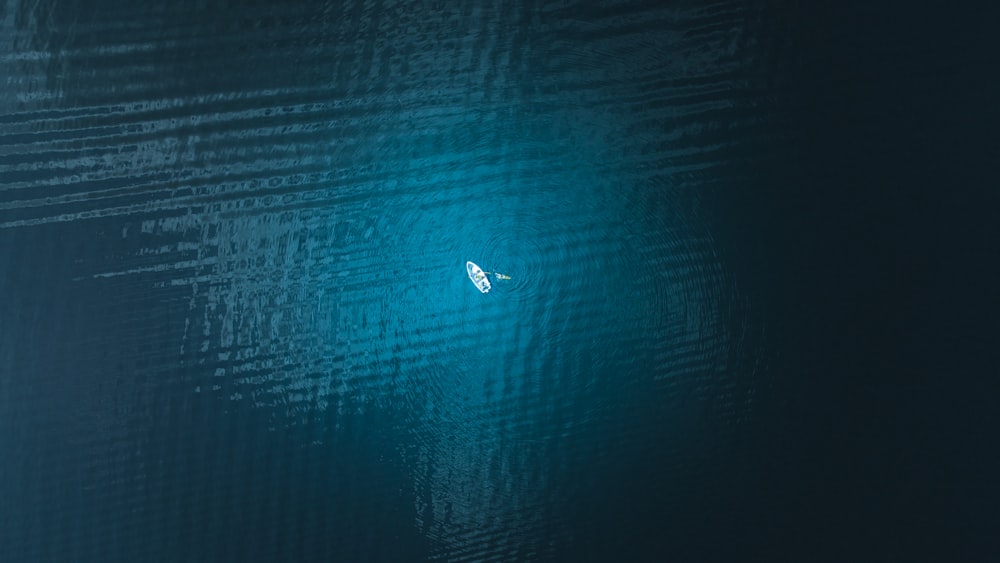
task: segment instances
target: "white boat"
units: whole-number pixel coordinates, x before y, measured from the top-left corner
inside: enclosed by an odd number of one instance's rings
[[[482,293],[487,293],[491,288],[491,284],[485,273],[479,266],[469,260],[467,263],[467,271],[470,279]]]

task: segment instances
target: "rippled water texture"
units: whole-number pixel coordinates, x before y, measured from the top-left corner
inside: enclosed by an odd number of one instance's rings
[[[723,259],[713,205],[719,184],[735,184],[767,121],[767,100],[754,86],[764,67],[756,12],[740,1],[664,9],[656,2],[606,7],[477,2],[456,11],[394,2],[230,7],[187,4],[12,2],[0,10],[0,237],[4,388],[2,422],[5,526],[0,527],[0,554],[8,561],[529,560],[594,555],[663,537],[678,539],[698,514],[691,492],[711,497],[711,475],[730,458],[743,426],[754,417],[764,331]],[[509,276],[481,295],[465,275],[466,260]],[[656,518],[658,533],[641,527]]]

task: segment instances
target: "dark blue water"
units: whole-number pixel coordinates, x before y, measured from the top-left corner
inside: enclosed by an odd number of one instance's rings
[[[976,510],[997,491],[970,486],[997,465],[972,463],[989,394],[981,384],[950,395],[941,373],[977,371],[999,328],[982,307],[943,306],[932,294],[956,294],[939,267],[971,268],[985,281],[996,267],[979,265],[1000,236],[976,201],[987,193],[976,165],[977,121],[957,110],[945,119],[938,111],[956,90],[976,103],[975,73],[989,64],[975,24],[924,17],[917,22],[963,37],[961,60],[926,51],[900,56],[920,36],[886,8],[862,23],[836,10],[755,3],[392,3],[71,3],[7,1],[0,11],[0,561],[516,561],[908,560],[940,550],[969,560],[995,546]],[[959,435],[924,414],[960,403],[974,417]],[[482,295],[465,275],[467,259],[491,272],[493,291]],[[964,288],[988,302],[997,292],[981,280]],[[947,229],[941,209],[966,213]],[[930,70],[955,91],[925,83]],[[971,329],[960,338],[943,326]]]

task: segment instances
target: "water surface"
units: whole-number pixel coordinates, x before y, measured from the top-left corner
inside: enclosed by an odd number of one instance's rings
[[[744,2],[617,5],[477,3],[458,9],[387,2],[274,5],[100,3],[87,6],[7,1],[1,15],[0,236],[4,388],[0,425],[4,506],[0,553],[6,561],[621,560],[703,550],[709,522],[728,504],[766,371],[765,324],[725,260],[732,253],[717,202],[725,190],[754,185],[753,163],[783,141],[765,78],[773,61],[766,14]],[[481,295],[465,276],[466,259],[509,276]]]

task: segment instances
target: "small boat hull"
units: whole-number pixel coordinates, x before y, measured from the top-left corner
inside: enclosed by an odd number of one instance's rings
[[[482,269],[477,265],[470,261],[467,261],[467,270],[469,278],[481,293],[488,293],[491,288],[491,283]]]

